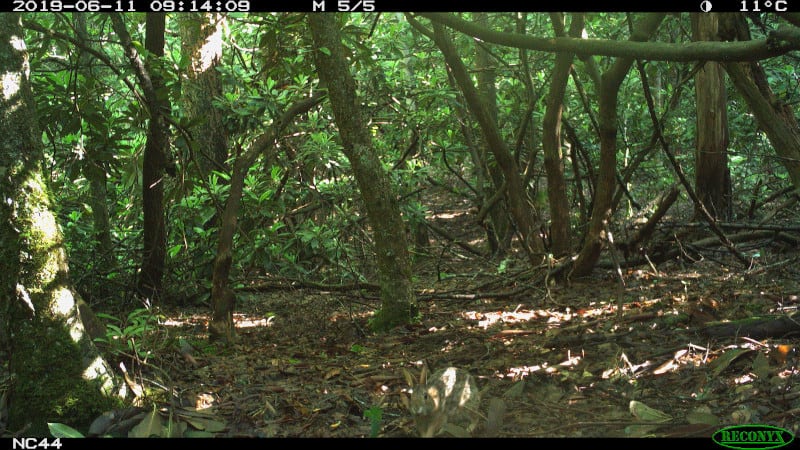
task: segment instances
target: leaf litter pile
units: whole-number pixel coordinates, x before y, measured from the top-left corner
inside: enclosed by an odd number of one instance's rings
[[[800,404],[797,307],[800,302],[800,252],[764,240],[741,245],[753,259],[753,266],[744,269],[719,246],[697,249],[659,263],[616,270],[599,266],[592,277],[556,283],[547,275],[547,264],[533,271],[521,256],[500,260],[479,257],[449,239],[462,243],[479,242],[481,234],[468,214],[445,215],[444,205],[430,223],[451,231],[446,238],[434,234],[426,255],[416,258],[415,279],[421,322],[381,334],[369,333],[368,320],[380,304],[375,286],[331,287],[272,279],[253,280],[237,293],[237,343],[226,349],[207,342],[208,307],[186,308],[168,315],[159,328],[166,343],[127,377],[130,384],[151,393],[159,388],[169,394],[152,403],[144,393],[143,409],[137,409],[128,435],[247,437],[406,437],[418,435],[408,407],[409,390],[425,364],[432,370],[452,366],[471,372],[482,392],[481,415],[488,415],[489,404],[503,404],[497,424],[479,426],[472,436],[517,437],[709,437],[721,427],[740,424],[766,424],[798,432]]]

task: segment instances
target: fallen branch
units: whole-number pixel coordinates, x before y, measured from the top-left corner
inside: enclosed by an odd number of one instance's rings
[[[425,221],[425,225],[437,234],[443,237],[449,241],[465,250],[478,256],[484,257],[486,256],[484,253],[470,245],[461,241],[446,230],[434,224],[429,221]]]
[[[750,318],[737,321],[711,325],[701,329],[701,332],[711,337],[741,337],[746,336],[754,339],[777,338],[800,335],[800,311],[790,316],[786,316],[763,318]]]

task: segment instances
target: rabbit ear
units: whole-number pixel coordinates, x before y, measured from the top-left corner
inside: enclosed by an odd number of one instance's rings
[[[426,384],[429,373],[429,371],[427,365],[428,364],[424,364],[420,374],[419,380],[419,384],[422,385]]]
[[[409,387],[413,387],[416,383],[416,381],[415,377],[408,369],[404,368],[402,370],[404,380]]]

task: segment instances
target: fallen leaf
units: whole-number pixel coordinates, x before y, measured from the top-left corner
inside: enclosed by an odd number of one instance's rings
[[[758,352],[752,364],[752,368],[754,373],[758,376],[758,378],[763,380],[768,379],[771,371],[768,359],[762,352]]]
[[[643,403],[634,400],[629,403],[629,410],[633,416],[641,420],[649,422],[666,422],[672,420],[671,416],[663,412],[650,407]]]
[[[720,357],[712,363],[713,369],[711,373],[712,378],[719,376],[731,363],[739,357],[743,355],[752,351],[753,350],[741,348],[736,348],[728,350]]]
[[[686,419],[689,424],[703,424],[708,425],[715,426],[719,424],[719,419],[716,415],[706,412],[697,411],[693,411],[686,415]]]
[[[184,432],[183,437],[190,438],[211,438],[215,437],[214,434],[206,431],[204,431],[188,429],[188,430]]]
[[[188,428],[186,423],[182,421],[178,421],[170,420],[164,425],[162,430],[161,437],[165,437],[172,438],[182,437],[184,433]]]
[[[212,433],[221,431],[225,429],[226,425],[225,423],[215,420],[205,418],[193,417],[182,417],[181,418],[194,428],[201,431],[206,431]]]
[[[152,436],[161,437],[162,429],[162,420],[158,412],[154,409],[144,417],[142,421],[130,430],[127,437],[137,437],[148,438]]]

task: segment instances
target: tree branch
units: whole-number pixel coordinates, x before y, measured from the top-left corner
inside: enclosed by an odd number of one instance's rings
[[[581,39],[564,37],[550,38],[541,38],[515,33],[498,32],[467,21],[448,13],[425,13],[418,15],[426,18],[487,42],[518,48],[559,53],[563,52],[576,54],[580,57],[595,55],[662,61],[684,62],[701,60],[710,61],[756,61],[781,55],[793,50],[800,50],[800,40],[794,37],[800,34],[800,30],[790,26],[782,27],[778,36],[773,31],[766,39],[747,41],[721,42],[700,41],[685,43],[670,43],[623,41],[603,39]]]

